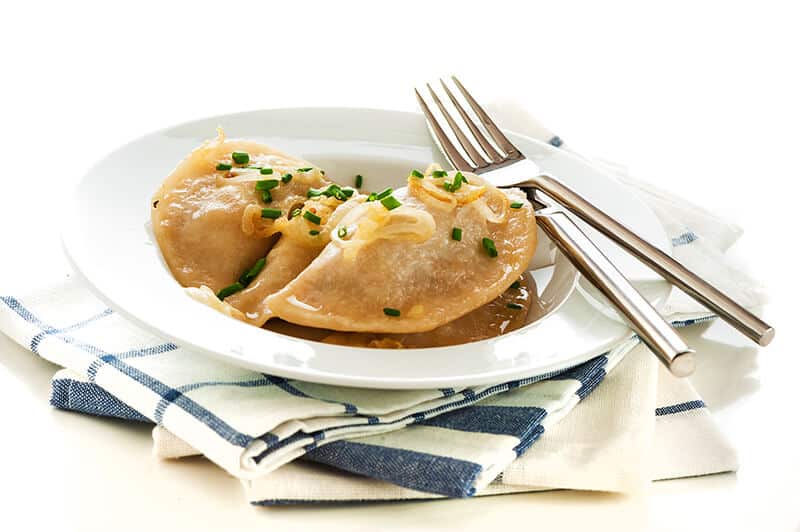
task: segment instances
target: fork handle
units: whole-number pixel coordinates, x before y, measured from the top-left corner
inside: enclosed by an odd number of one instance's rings
[[[617,309],[628,321],[644,342],[674,375],[681,377],[689,376],[694,370],[694,353],[677,333],[582,231],[564,212],[547,210],[537,212],[537,223],[548,236],[581,273],[613,303]]]
[[[774,328],[769,325],[662,251],[640,237],[631,230],[608,215],[560,181],[551,176],[541,175],[526,183],[530,187],[540,190],[600,232],[624,248],[635,257],[718,315],[752,340],[762,346],[768,345],[774,337]]]

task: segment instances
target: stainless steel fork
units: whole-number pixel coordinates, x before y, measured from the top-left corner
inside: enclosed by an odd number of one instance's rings
[[[418,101],[436,142],[445,156],[456,169],[480,174],[495,185],[502,187],[516,186],[525,190],[535,207],[538,224],[581,273],[603,293],[629,322],[645,343],[676,376],[687,376],[694,370],[693,352],[675,331],[566,214],[562,208],[567,208],[587,223],[617,243],[638,259],[762,346],[767,345],[774,335],[774,329],[666,254],[602,211],[556,178],[543,174],[535,163],[524,156],[499,129],[485,111],[454,76],[453,82],[477,118],[480,125],[472,118],[444,81],[440,80],[445,93],[466,126],[466,131],[458,124],[429,83],[428,90],[448,126],[438,121],[419,92],[415,90]],[[445,127],[449,128],[462,150],[462,154],[445,131]]]

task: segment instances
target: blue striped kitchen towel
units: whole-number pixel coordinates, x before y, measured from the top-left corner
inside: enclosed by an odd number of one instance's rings
[[[537,439],[548,422],[559,419],[592,390],[636,343],[634,339],[602,356],[565,372],[491,385],[451,389],[400,391],[355,389],[309,383],[263,374],[204,357],[138,329],[93,297],[79,284],[73,282],[24,297],[0,297],[0,330],[35,353],[84,377],[150,420],[162,425],[238,478],[255,479],[301,456],[416,490],[450,496],[469,496],[490,482]],[[470,431],[474,437],[458,446],[438,429]],[[402,441],[392,443],[385,435],[413,424],[416,430],[396,432]],[[108,413],[103,403],[94,403],[99,412]]]
[[[633,491],[654,480],[703,475],[734,470],[737,466],[736,453],[717,428],[703,401],[687,380],[676,380],[665,371],[639,346],[621,361],[602,388],[560,422],[553,423],[553,416],[538,424],[520,424],[515,433],[523,432],[542,439],[533,450],[521,455],[486,487],[475,490],[479,496],[558,488],[613,491]],[[441,496],[337,469],[338,461],[331,467],[314,464],[315,454],[312,450],[304,460],[292,462],[268,475],[244,482],[247,498],[251,503],[261,505],[320,502],[369,501],[436,498]],[[59,370],[52,380],[51,404],[58,408],[137,421],[148,421],[145,417],[104,390],[69,370]],[[455,446],[460,447],[474,438],[476,430],[483,432],[503,426],[511,429],[520,417],[513,415],[483,423],[459,423],[458,418],[441,424],[436,432],[447,434],[449,442],[461,441]],[[357,439],[337,442],[343,446],[358,444],[359,451],[370,456],[357,464],[380,462],[384,446],[395,446],[419,428],[414,425],[386,435],[380,445]],[[155,455],[174,458],[200,453],[159,425],[153,431]],[[440,417],[475,415],[480,421],[499,412],[495,405],[478,404]]]

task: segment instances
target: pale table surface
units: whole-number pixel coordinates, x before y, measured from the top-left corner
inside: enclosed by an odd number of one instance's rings
[[[773,299],[765,312],[778,331],[774,344],[761,353],[721,324],[685,335],[701,356],[693,381],[740,454],[739,473],[655,483],[644,494],[620,495],[566,491],[418,503],[252,508],[245,503],[238,482],[202,458],[163,463],[151,456],[150,430],[146,426],[57,411],[48,406],[49,379],[57,368],[0,337],[0,402],[3,418],[0,451],[0,529],[119,530],[251,530],[506,529],[615,530],[800,530],[796,399],[798,359],[796,232],[798,85],[793,73],[798,40],[789,15],[763,6],[758,10],[674,5],[656,13],[634,4],[625,7],[518,5],[479,15],[484,40],[450,34],[435,41],[440,50],[433,54],[419,18],[448,21],[455,28],[470,28],[478,15],[412,1],[390,15],[359,9],[359,18],[338,3],[273,7],[192,3],[190,7],[142,2],[126,5],[67,3],[16,3],[0,38],[4,73],[14,75],[2,85],[0,147],[4,167],[0,233],[0,293],[18,293],[61,274],[65,267],[58,238],[58,202],[93,161],[118,145],[145,132],[196,117],[263,107],[334,105],[415,109],[410,84],[457,71],[483,99],[516,94],[576,148],[629,164],[633,172],[729,216],[747,230],[734,252],[769,286]],[[526,59],[524,67],[481,77],[479,67],[495,61],[505,45]],[[265,23],[223,45],[215,37],[230,17]],[[247,75],[230,75],[243,62]]]

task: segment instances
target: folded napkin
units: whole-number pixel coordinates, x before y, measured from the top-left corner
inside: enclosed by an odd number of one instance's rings
[[[75,282],[28,296],[0,298],[0,329],[36,353],[70,370],[53,379],[53,405],[99,414],[155,421],[154,439],[158,456],[175,456],[198,451],[244,481],[249,501],[257,503],[413,498],[499,493],[545,487],[631,491],[647,480],[731,470],[736,466],[734,453],[715,428],[702,402],[689,384],[664,374],[634,336],[608,353],[571,370],[539,378],[457,390],[383,391],[348,389],[289,380],[237,368],[188,351],[142,331],[103,306]],[[697,207],[620,175],[619,169],[602,163],[594,163],[624,179],[650,204],[672,236],[676,255],[692,269],[712,257],[716,265],[706,276],[751,307],[761,302],[763,295],[752,281],[724,265],[722,254],[740,232]],[[511,104],[494,111],[501,124],[545,138],[558,145],[560,141]],[[688,325],[711,318],[708,312],[678,295],[668,302],[677,325]],[[527,128],[504,123],[505,116],[527,120]],[[338,469],[292,461],[300,456]],[[667,441],[686,441],[677,455]],[[590,394],[607,375],[614,382]],[[568,412],[584,397],[586,401],[562,422]]]
[[[338,387],[281,378],[236,367],[186,350],[136,328],[73,282],[24,297],[0,297],[0,329],[35,353],[74,372],[102,388],[150,420],[158,423],[237,477],[246,480],[256,479],[301,456],[411,489],[449,496],[468,496],[488,484],[537,439],[547,425],[559,420],[582,398],[589,394],[605,376],[638,342],[633,338],[606,354],[566,371],[493,385],[427,390],[373,390]]]

